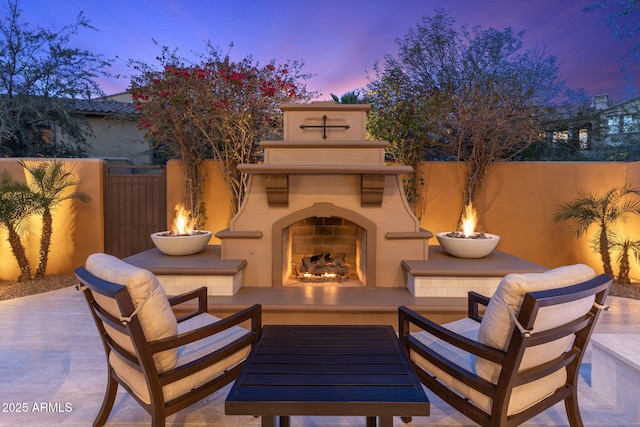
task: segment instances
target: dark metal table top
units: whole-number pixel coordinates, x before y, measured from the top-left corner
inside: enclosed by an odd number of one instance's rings
[[[225,412],[230,415],[261,415],[266,416],[319,415],[385,417],[429,415],[429,401],[403,350],[395,332],[391,326],[323,326],[267,325],[225,401]]]

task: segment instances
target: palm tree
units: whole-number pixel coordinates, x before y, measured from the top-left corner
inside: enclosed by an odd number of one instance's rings
[[[332,93],[331,94],[333,101],[342,104],[361,104],[365,102],[363,98],[360,98],[360,92],[356,90],[345,93],[340,97]]]
[[[640,196],[640,191],[626,184],[614,187],[600,195],[580,192],[577,198],[560,206],[554,218],[554,222],[565,221],[571,221],[576,229],[578,237],[586,233],[593,224],[599,228],[599,233],[594,240],[594,249],[600,254],[603,264],[604,272],[613,276],[610,251],[613,233],[611,227],[618,222],[625,222],[629,214],[640,214],[640,199],[636,198],[631,199],[627,197],[633,194]]]
[[[39,207],[34,196],[26,185],[13,181],[8,171],[3,169],[0,173],[0,227],[5,228],[8,232],[8,240],[21,272],[18,281],[26,281],[31,279],[31,267],[24,247],[20,238],[20,234],[23,229],[25,219],[32,214],[37,212]]]
[[[640,240],[632,240],[628,238],[624,239],[615,241],[612,244],[612,249],[619,251],[617,259],[619,266],[619,272],[617,280],[618,283],[623,284],[630,285],[631,281],[629,276],[630,268],[629,252],[632,252],[637,262],[640,258]]]
[[[76,199],[88,204],[91,199],[86,193],[77,191],[69,192],[65,191],[70,187],[76,186],[78,183],[75,176],[72,172],[66,170],[61,162],[57,161],[45,161],[40,163],[30,165],[24,162],[20,162],[21,166],[30,173],[32,180],[30,187],[32,192],[36,195],[38,203],[42,211],[42,231],[40,244],[38,265],[35,276],[37,278],[44,277],[46,270],[53,229],[53,221],[52,212],[61,202],[71,199]]]

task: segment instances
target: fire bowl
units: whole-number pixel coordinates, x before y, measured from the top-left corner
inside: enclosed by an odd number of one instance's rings
[[[151,238],[155,246],[162,252],[167,255],[176,256],[181,256],[194,254],[200,252],[205,248],[212,236],[212,232],[204,230],[197,230],[191,235],[171,235],[168,231],[152,233]]]
[[[443,249],[450,255],[461,258],[482,258],[490,254],[496,247],[500,239],[499,235],[484,233],[485,238],[473,238],[455,237],[447,236],[449,232],[442,232],[436,234],[437,239]]]

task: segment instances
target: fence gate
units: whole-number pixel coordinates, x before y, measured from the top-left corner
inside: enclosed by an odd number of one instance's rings
[[[105,252],[120,258],[124,258],[154,247],[149,234],[159,231],[164,231],[166,227],[166,175],[164,166],[121,166],[105,165],[104,213],[105,223]]]

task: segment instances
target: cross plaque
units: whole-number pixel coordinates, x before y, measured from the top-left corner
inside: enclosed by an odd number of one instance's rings
[[[323,118],[323,124],[321,125],[303,125],[305,124],[300,125],[300,129],[313,128],[322,128],[323,132],[323,139],[327,139],[327,135],[326,130],[329,128],[341,128],[346,130],[350,128],[350,126],[348,125],[327,125],[327,116],[323,114],[322,120]]]

